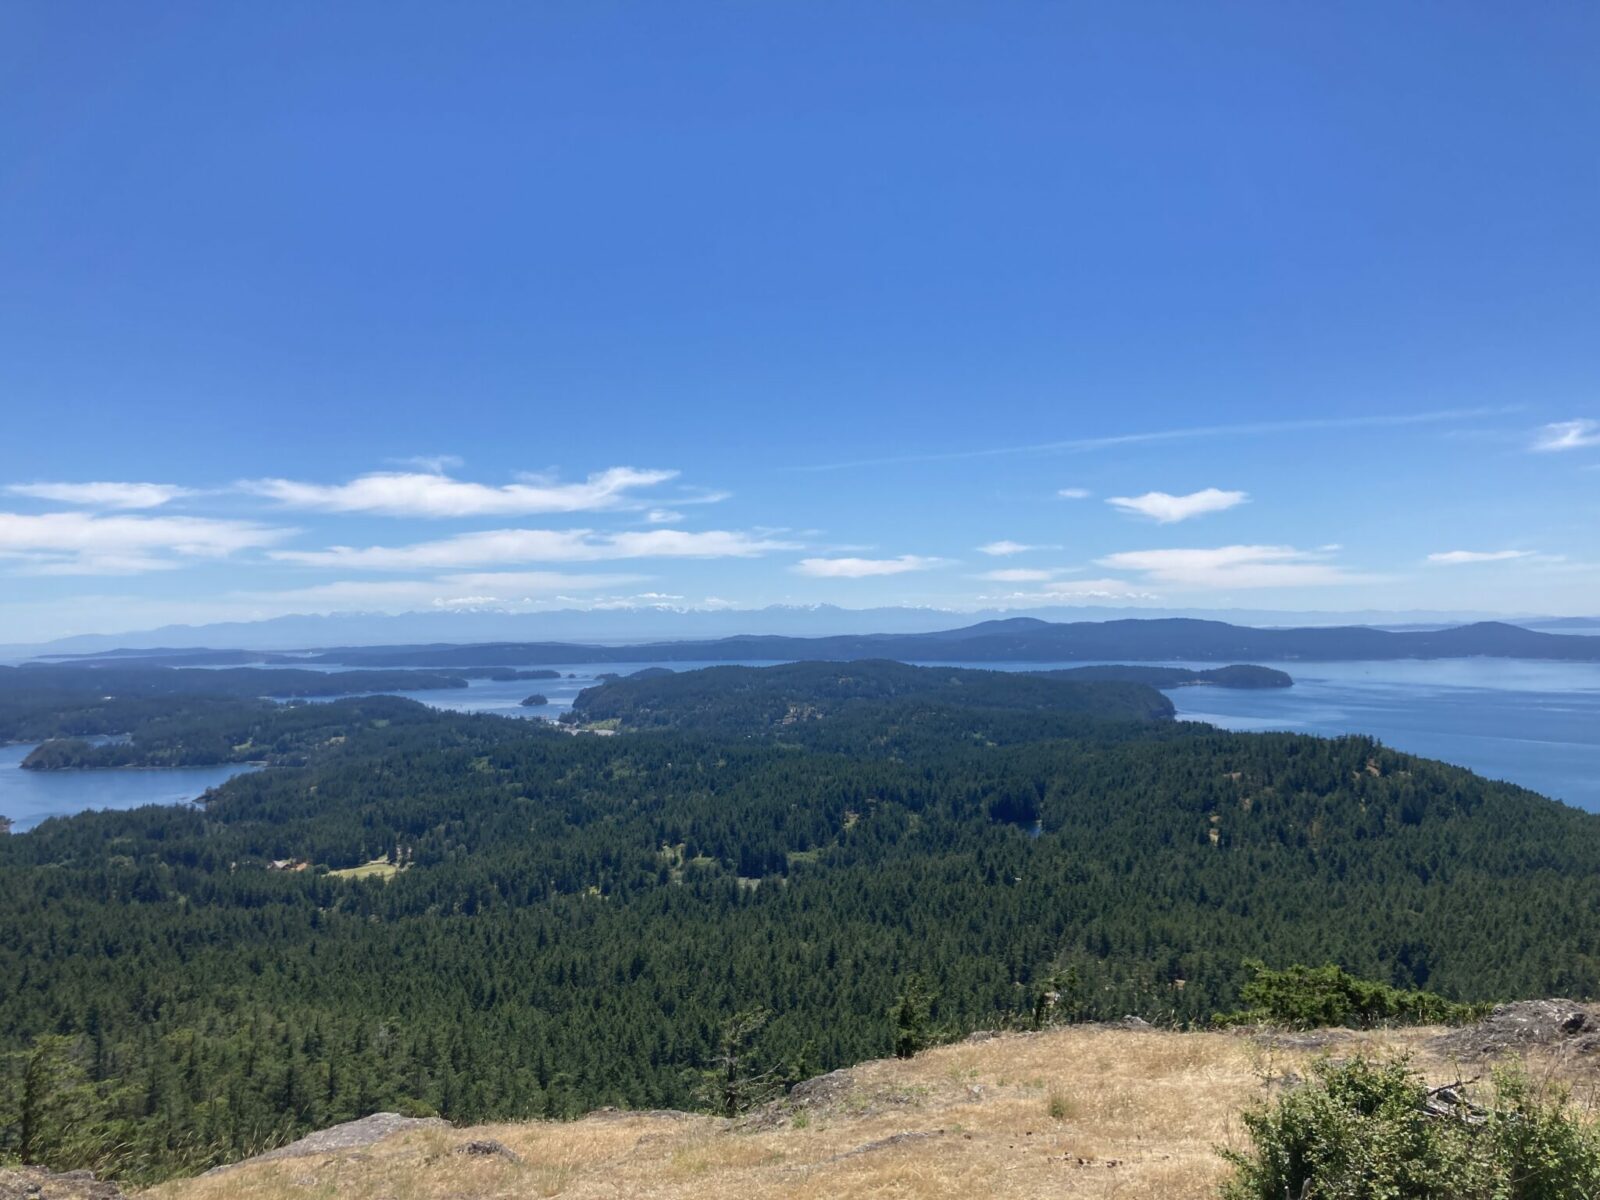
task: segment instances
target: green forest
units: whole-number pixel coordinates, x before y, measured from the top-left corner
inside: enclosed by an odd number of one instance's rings
[[[753,1011],[751,1067],[791,1080],[897,1050],[915,1008],[920,1038],[1040,1021],[1123,1017],[1193,1025],[1254,1002],[1246,961],[1336,963],[1354,975],[1463,1002],[1600,991],[1600,819],[1453,767],[1396,753],[1366,739],[1230,733],[1169,720],[1146,687],[859,663],[713,670],[617,681],[586,693],[581,718],[622,729],[606,737],[525,721],[442,712],[384,697],[265,709],[255,741],[297,747],[281,766],[230,780],[200,808],[157,807],[52,820],[0,844],[0,1154],[145,1180],[204,1168],[373,1110],[437,1113],[458,1121],[576,1114],[597,1106],[698,1107],[729,1023]]]

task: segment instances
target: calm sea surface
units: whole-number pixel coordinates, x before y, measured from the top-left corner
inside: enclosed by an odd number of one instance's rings
[[[12,818],[14,832],[23,832],[49,817],[62,816],[93,809],[129,809],[149,804],[175,804],[194,800],[208,789],[254,767],[232,766],[144,770],[24,771],[19,766],[33,745],[0,746],[0,815]]]
[[[1600,813],[1600,665],[1488,659],[1274,664],[1296,678],[1293,689],[1231,690],[1209,687],[1178,688],[1169,692],[1181,719],[1203,721],[1234,730],[1286,730],[1320,735],[1367,734],[1394,748],[1466,766],[1486,776],[1511,781],[1585,809]],[[228,767],[141,771],[23,772],[18,765],[31,747],[0,747],[0,815],[12,817],[19,832],[47,817],[95,808],[123,808],[191,800],[246,768]],[[561,680],[474,681],[465,689],[400,693],[437,708],[554,720],[599,673],[624,674],[658,664],[680,672],[718,663],[636,663],[563,666]],[[1047,669],[1063,663],[982,664],[949,663],[953,665],[1009,669]],[[519,702],[534,692],[548,697],[549,704],[525,709]]]

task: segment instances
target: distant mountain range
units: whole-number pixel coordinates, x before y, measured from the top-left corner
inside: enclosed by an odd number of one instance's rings
[[[72,636],[41,645],[0,646],[0,656],[102,653],[118,647],[139,649],[215,647],[286,651],[312,647],[455,643],[571,641],[602,644],[718,639],[736,636],[836,637],[872,630],[879,634],[934,633],[958,625],[1021,618],[1059,623],[1164,618],[1207,619],[1254,627],[1368,626],[1404,630],[1439,630],[1493,617],[1481,612],[1398,611],[1316,612],[1257,610],[1136,609],[1125,607],[1063,607],[965,612],[934,608],[890,607],[851,609],[830,605],[778,605],[755,609],[694,609],[654,606],[608,610],[559,610],[535,613],[480,611],[292,615],[259,621],[164,627],[146,631]],[[1600,633],[1600,618],[1529,617],[1514,620],[1524,628]]]
[[[891,659],[906,662],[1158,662],[1162,661],[1247,662],[1340,661],[1489,657],[1581,662],[1600,661],[1600,637],[1546,633],[1499,622],[1483,622],[1439,630],[1386,630],[1357,626],[1274,629],[1240,626],[1218,621],[1177,618],[1054,623],[1032,618],[1014,617],[931,633],[886,633],[809,638],[778,636],[740,636],[704,641],[669,641],[615,646],[562,642],[510,642],[341,647],[292,656],[257,654],[253,660],[365,667],[505,667],[622,662],[708,662]],[[143,656],[175,665],[233,665],[252,657],[233,651],[210,652],[180,651]]]

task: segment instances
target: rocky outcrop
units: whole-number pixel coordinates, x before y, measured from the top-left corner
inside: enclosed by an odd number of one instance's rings
[[[0,1169],[0,1200],[123,1200],[124,1194],[116,1184],[97,1180],[91,1171],[75,1171],[57,1174],[35,1167],[22,1167],[14,1169]]]
[[[316,1132],[294,1142],[238,1163],[224,1165],[205,1173],[211,1175],[232,1170],[247,1163],[320,1155],[369,1146],[393,1134],[428,1128],[449,1128],[448,1122],[438,1118],[413,1118],[394,1113],[379,1113]]]
[[[1428,1048],[1440,1056],[1461,1059],[1490,1058],[1540,1047],[1563,1046],[1581,1053],[1600,1051],[1600,1008],[1565,999],[1520,1001],[1497,1006],[1482,1020],[1433,1039]]]

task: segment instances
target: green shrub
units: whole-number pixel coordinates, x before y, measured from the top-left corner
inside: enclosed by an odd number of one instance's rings
[[[1360,1059],[1341,1064],[1320,1063],[1315,1081],[1270,1105],[1245,1114],[1243,1120],[1254,1148],[1248,1152],[1224,1151],[1235,1172],[1222,1188],[1224,1200],[1474,1200],[1590,1200],[1600,1193],[1600,1136],[1570,1110],[1566,1096],[1540,1097],[1519,1073],[1497,1074],[1491,1104],[1484,1110],[1443,1107],[1405,1062],[1376,1063]]]
[[[1271,970],[1262,962],[1251,960],[1245,964],[1255,975],[1240,991],[1249,1008],[1243,1011],[1213,1016],[1216,1024],[1266,1023],[1301,1028],[1352,1025],[1365,1028],[1383,1024],[1457,1024],[1477,1018],[1487,1006],[1459,1004],[1434,993],[1412,989],[1398,989],[1382,983],[1358,979],[1332,964],[1314,968],[1296,964],[1283,970]]]

